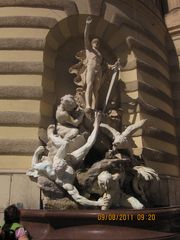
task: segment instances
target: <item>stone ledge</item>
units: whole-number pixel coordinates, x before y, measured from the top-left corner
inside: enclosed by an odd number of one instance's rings
[[[35,240],[40,238],[45,240],[75,239],[105,239],[121,239],[125,240],[134,239],[157,239],[168,239],[175,240],[176,234],[162,232],[167,230],[171,232],[174,230],[172,223],[179,221],[175,218],[180,215],[180,208],[153,208],[155,209],[135,210],[126,209],[105,211],[95,210],[80,210],[60,211],[38,210],[21,210],[22,222],[31,233]],[[102,221],[97,219],[103,215],[108,217],[124,215],[125,217],[131,216],[134,220],[114,221],[109,219]],[[153,214],[156,216],[156,221],[148,221],[147,217]],[[145,221],[139,221],[136,217],[141,215],[145,217]]]

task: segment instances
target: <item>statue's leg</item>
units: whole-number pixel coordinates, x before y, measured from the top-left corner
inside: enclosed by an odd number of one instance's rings
[[[90,66],[87,67],[86,80],[86,87],[85,96],[86,108],[91,108],[92,100],[93,84],[95,76],[95,74],[94,69]]]
[[[103,205],[103,199],[100,201],[93,201],[86,198],[80,195],[78,191],[74,185],[67,183],[63,183],[62,187],[63,185],[63,187],[68,193],[75,201],[76,202],[84,206],[99,206]]]
[[[96,74],[94,83],[93,84],[93,93],[92,97],[93,95],[92,101],[92,105],[93,109],[98,109],[99,94],[100,86],[101,88],[102,73],[100,69]]]
[[[94,126],[94,128],[92,132],[87,140],[87,141],[83,146],[76,150],[71,153],[71,154],[73,157],[73,159],[76,159],[77,164],[83,161],[87,154],[94,144],[96,140],[99,127],[101,116],[98,112],[95,117]]]

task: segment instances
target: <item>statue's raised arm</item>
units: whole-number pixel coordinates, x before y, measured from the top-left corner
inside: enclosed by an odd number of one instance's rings
[[[83,88],[84,107],[84,108],[89,109],[94,109],[98,110],[99,108],[98,107],[99,91],[102,85],[103,81],[102,62],[103,58],[100,49],[100,40],[97,38],[90,39],[90,26],[92,22],[92,18],[93,17],[89,16],[86,18],[86,22],[84,32],[84,49],[86,50],[81,51],[76,54],[76,58],[81,61],[69,68],[70,73],[78,75],[77,76],[74,80],[75,84]]]
[[[86,20],[86,23],[84,33],[84,42],[85,48],[86,50],[90,50],[91,48],[90,40],[89,33],[90,29],[90,25],[92,21],[92,19],[89,15]]]

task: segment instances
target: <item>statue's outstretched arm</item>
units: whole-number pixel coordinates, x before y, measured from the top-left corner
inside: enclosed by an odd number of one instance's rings
[[[63,183],[63,187],[74,200],[78,203],[84,206],[103,206],[105,204],[106,200],[101,198],[97,201],[93,201],[86,198],[80,195],[78,191],[75,186],[69,183],[65,183],[64,185]]]
[[[84,42],[85,48],[86,50],[90,50],[91,48],[90,39],[89,35],[90,25],[92,21],[92,19],[89,15],[89,17],[87,17],[86,22],[84,33]]]
[[[71,154],[74,158],[75,159],[77,164],[84,160],[85,157],[88,153],[90,149],[91,149],[95,142],[97,137],[99,127],[101,119],[101,114],[102,113],[98,112],[96,113],[95,114],[94,128],[93,130],[87,141],[83,146],[76,150],[71,153]]]

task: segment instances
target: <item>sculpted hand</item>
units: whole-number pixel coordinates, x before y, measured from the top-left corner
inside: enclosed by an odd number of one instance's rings
[[[90,16],[89,15],[86,19],[86,23],[89,24],[92,22],[92,17]]]
[[[102,198],[99,198],[97,202],[99,204],[96,206],[102,206],[100,207],[104,206],[107,206],[109,203],[110,200],[107,196],[107,198],[103,196]]]

